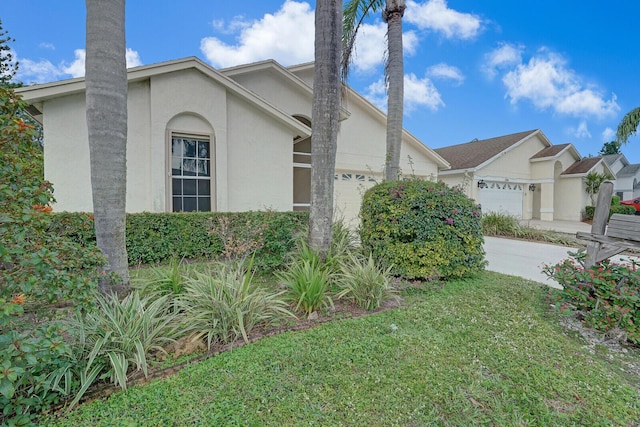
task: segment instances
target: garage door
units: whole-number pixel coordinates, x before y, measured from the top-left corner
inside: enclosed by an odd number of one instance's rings
[[[334,188],[334,200],[335,214],[336,218],[344,220],[346,225],[355,227],[360,223],[358,219],[362,198],[366,189],[372,187],[376,182],[374,177],[362,173],[348,172],[340,172],[335,175]]]
[[[521,219],[523,211],[523,188],[521,184],[517,184],[500,182],[487,182],[488,187],[479,189],[480,196],[479,198],[483,213],[492,212],[501,213],[511,215]]]

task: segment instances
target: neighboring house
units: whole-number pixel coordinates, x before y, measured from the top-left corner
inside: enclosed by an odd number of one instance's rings
[[[221,70],[214,69],[195,57],[128,69],[127,212],[216,211],[240,211],[270,209],[281,211],[308,209],[310,189],[310,149],[313,64],[284,68],[272,60]],[[55,209],[61,211],[92,211],[88,141],[85,113],[85,82],[83,77],[16,89],[29,104],[29,112],[44,128],[45,178],[54,184],[56,202]],[[336,163],[335,205],[339,215],[350,221],[357,217],[362,192],[381,178],[385,158],[386,116],[353,90],[347,89],[347,98],[342,111]],[[402,146],[403,170],[421,177],[435,179],[439,170],[450,167],[445,160],[405,131]]]
[[[523,219],[560,220],[582,220],[585,208],[591,202],[585,190],[584,177],[590,172],[611,173],[610,169],[602,157],[587,158],[583,159],[572,144],[552,145],[542,131],[538,129],[482,140],[476,140],[466,143],[441,148],[434,150],[450,163],[452,169],[440,172],[439,179],[450,185],[458,185],[465,189],[466,194],[480,203],[484,212],[501,212]]]
[[[614,194],[620,197],[621,200],[630,200],[640,196],[640,164],[630,164],[623,154],[603,155],[605,161],[613,172],[615,178],[614,185]]]

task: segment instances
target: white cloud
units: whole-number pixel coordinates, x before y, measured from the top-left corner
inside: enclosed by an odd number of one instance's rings
[[[559,55],[542,49],[538,54],[530,59],[528,63],[521,63],[504,75],[502,80],[508,90],[505,97],[510,98],[511,104],[516,104],[520,101],[525,100],[529,101],[540,110],[550,109],[557,113],[579,117],[588,117],[603,118],[613,115],[620,110],[614,94],[610,100],[605,100],[602,94],[592,87],[585,87],[576,72],[567,67],[566,60]]]
[[[587,123],[583,119],[579,124],[577,128],[569,128],[569,133],[571,134],[576,138],[591,138],[591,134],[588,129]]]
[[[73,77],[80,77],[84,76],[85,72],[85,61],[86,53],[85,49],[77,49],[73,51],[75,57],[74,61],[67,65],[63,63],[61,65],[62,73],[69,74]]]
[[[363,24],[358,31],[356,42],[352,56],[352,64],[355,70],[359,72],[368,72],[376,69],[384,63],[384,55],[387,43],[386,39],[387,25],[381,22],[374,24]],[[404,56],[410,56],[415,53],[418,45],[418,37],[414,31],[407,31],[403,33],[403,52]]]
[[[84,76],[85,70],[85,61],[86,53],[85,49],[77,49],[73,51],[75,59],[69,63],[63,60],[60,64],[56,65],[47,60],[43,59],[35,61],[25,58],[19,58],[20,66],[17,78],[26,83],[44,83],[71,77],[80,77]],[[128,68],[142,65],[138,52],[127,47],[126,52],[126,62]]]
[[[126,52],[126,64],[127,68],[131,68],[136,67],[143,65],[138,52],[127,47]]]
[[[602,141],[604,142],[608,142],[612,141],[616,139],[616,132],[613,128],[607,127],[602,133]]]
[[[214,20],[212,24],[214,29],[218,32],[224,34],[233,34],[245,28],[249,27],[252,24],[246,20],[243,16],[236,16],[228,24],[223,20]]]
[[[521,45],[515,45],[507,43],[500,43],[499,47],[484,55],[485,62],[482,68],[486,75],[490,78],[494,78],[498,71],[498,70],[517,65],[522,64],[522,55],[525,48]]]
[[[411,0],[406,1],[407,9],[403,19],[422,29],[429,29],[437,32],[441,32],[447,38],[471,39],[477,36],[480,32],[482,28],[482,20],[477,16],[472,14],[464,13],[448,8],[446,0],[430,0],[420,4]]]
[[[427,75],[432,78],[436,79],[451,80],[457,85],[461,85],[465,78],[461,71],[457,67],[453,66],[443,63],[439,63],[427,69]]]
[[[58,80],[64,77],[64,73],[60,67],[56,66],[49,61],[43,59],[36,61],[26,58],[20,58],[20,67],[16,76],[16,79],[21,81],[27,84],[48,82]]]
[[[230,45],[215,37],[206,37],[201,40],[200,49],[208,61],[215,66],[224,67],[253,62],[266,59],[274,59],[285,65],[311,61],[314,57],[314,12],[308,3],[287,0],[275,14],[266,14],[259,20],[251,22],[244,21],[241,17],[234,20],[233,26],[241,30],[237,38],[237,44]]]
[[[426,107],[434,111],[445,105],[440,94],[429,78],[427,77],[421,79],[411,73],[404,76],[404,109],[405,113],[409,113],[419,107]],[[365,97],[383,111],[387,111],[387,98],[386,87],[383,77],[377,81],[371,84],[366,90]]]
[[[39,48],[51,50],[55,50],[55,46],[52,43],[44,42],[38,45]]]
[[[445,105],[441,98],[440,94],[429,78],[426,77],[421,79],[416,77],[412,72],[411,74],[405,75],[404,84],[404,106],[408,113],[420,106],[424,106],[434,111]]]

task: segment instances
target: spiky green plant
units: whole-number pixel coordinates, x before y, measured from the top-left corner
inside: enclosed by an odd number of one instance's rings
[[[341,273],[336,283],[338,290],[335,298],[349,300],[362,308],[370,311],[380,307],[382,303],[390,299],[399,300],[398,292],[390,285],[390,268],[382,270],[377,266],[371,254],[368,258],[363,258],[351,255],[348,262],[343,264]]]
[[[77,340],[77,345],[86,364],[79,372],[82,387],[73,402],[77,403],[82,396],[98,376],[105,376],[124,390],[127,386],[127,377],[133,366],[148,376],[148,357],[152,351],[164,352],[164,346],[180,337],[186,330],[179,320],[179,315],[171,311],[167,296],[157,298],[141,297],[135,290],[121,301],[115,294],[104,296],[98,295],[96,308],[82,315],[78,315],[69,322],[69,331]]]
[[[330,278],[329,273],[322,264],[314,262],[308,259],[303,259],[291,265],[289,269],[277,274],[279,280],[287,289],[286,297],[296,306],[296,310],[302,309],[304,313],[309,314],[321,308],[333,307],[333,302],[329,294]]]
[[[184,292],[179,298],[179,306],[184,314],[186,321],[195,332],[195,337],[205,338],[209,349],[214,343],[226,343],[233,342],[241,336],[247,342],[249,332],[258,325],[271,322],[283,316],[294,316],[287,308],[287,302],[282,298],[283,292],[273,292],[255,283],[251,262],[247,268],[237,263],[220,263],[208,274],[198,273],[186,280]]]
[[[138,280],[135,286],[142,293],[146,295],[165,295],[176,296],[180,294],[184,291],[184,283],[189,274],[189,270],[182,262],[174,258],[171,261],[168,267],[151,267],[151,277]]]

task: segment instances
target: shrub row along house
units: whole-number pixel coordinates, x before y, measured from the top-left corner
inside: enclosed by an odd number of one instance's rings
[[[218,70],[193,57],[128,69],[127,211],[132,212],[287,210],[308,210],[310,198],[311,107],[314,68],[312,62],[286,68],[271,60]],[[402,132],[401,169],[405,175],[465,186],[468,195],[482,204],[484,211],[501,211],[523,218],[579,220],[588,201],[581,178],[592,170],[611,173],[611,167],[600,158],[583,159],[571,144],[553,146],[539,129],[432,150],[407,131]],[[88,211],[92,210],[88,141],[85,114],[85,83],[83,77],[21,88],[17,90],[30,105],[30,113],[44,128],[45,178],[54,184],[57,211]],[[342,110],[337,152],[334,199],[337,215],[354,224],[357,219],[361,198],[365,190],[381,180],[386,148],[386,115],[356,92],[348,88]]]

